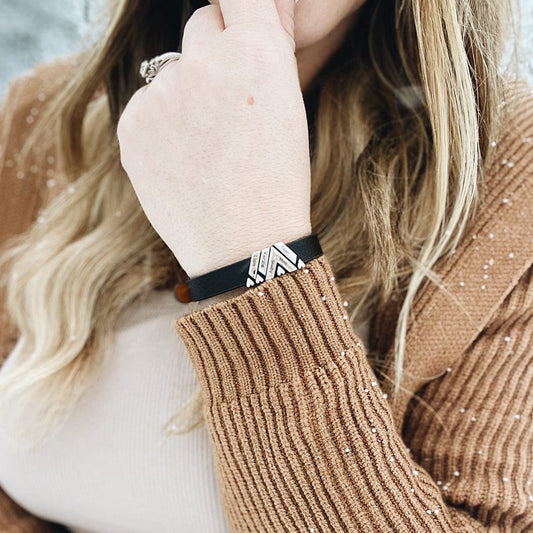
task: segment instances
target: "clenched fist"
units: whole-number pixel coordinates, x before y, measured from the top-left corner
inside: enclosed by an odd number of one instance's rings
[[[151,83],[135,92],[120,118],[117,131],[120,146],[121,160],[148,219],[191,278],[250,256],[255,251],[279,241],[289,242],[311,233],[310,212],[310,164],[307,119],[296,63],[294,35],[294,0],[219,0],[219,4],[202,7],[193,13],[184,29],[181,58],[166,65]]]

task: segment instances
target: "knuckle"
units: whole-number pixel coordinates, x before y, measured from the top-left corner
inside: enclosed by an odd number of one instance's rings
[[[191,33],[191,32],[205,24],[206,18],[211,17],[215,14],[218,9],[218,6],[209,4],[210,5],[203,6],[195,10],[190,16],[185,24],[183,33]]]

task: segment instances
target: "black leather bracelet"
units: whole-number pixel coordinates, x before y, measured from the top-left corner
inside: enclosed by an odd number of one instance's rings
[[[205,299],[243,286],[250,287],[286,273],[305,267],[305,263],[322,255],[323,253],[317,234],[312,234],[286,244],[281,241],[263,249],[255,252],[248,258],[236,262],[178,284],[174,288],[174,296],[178,301],[186,303]]]

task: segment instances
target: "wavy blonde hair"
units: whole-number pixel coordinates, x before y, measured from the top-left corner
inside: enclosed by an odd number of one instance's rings
[[[351,303],[350,320],[366,320],[383,310],[395,295],[401,295],[401,306],[396,318],[394,391],[392,402],[401,388],[407,322],[416,295],[426,282],[439,282],[433,266],[455,249],[472,221],[482,197],[482,169],[488,146],[498,127],[497,112],[503,86],[498,70],[504,45],[505,14],[509,9],[502,0],[375,0],[364,3],[345,42],[346,60],[324,76],[316,111],[316,126],[312,142],[312,225],[333,268],[341,295]],[[63,420],[80,397],[98,377],[110,348],[119,312],[148,290],[167,288],[186,277],[175,258],[150,225],[121,165],[115,127],[125,104],[142,83],[136,69],[141,60],[180,47],[184,24],[197,5],[187,0],[151,3],[140,0],[116,0],[97,22],[105,21],[102,38],[80,51],[74,71],[60,84],[39,124],[28,137],[20,158],[28,157],[33,147],[47,139],[56,146],[64,177],[70,184],[43,210],[43,221],[7,242],[0,259],[9,317],[24,341],[17,362],[0,379],[0,394],[3,420],[18,441],[38,442]],[[178,433],[189,430],[203,421],[200,391],[165,426]],[[369,359],[377,370],[380,361]]]

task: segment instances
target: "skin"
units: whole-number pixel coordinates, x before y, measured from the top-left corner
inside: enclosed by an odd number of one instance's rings
[[[341,45],[351,26],[357,14],[358,9],[363,5],[366,0],[335,0],[335,2],[327,2],[323,0],[299,0],[295,10],[295,25],[294,29],[296,49],[296,56],[301,89],[305,91],[312,81],[335,51]],[[219,5],[219,0],[210,0],[211,4]]]

